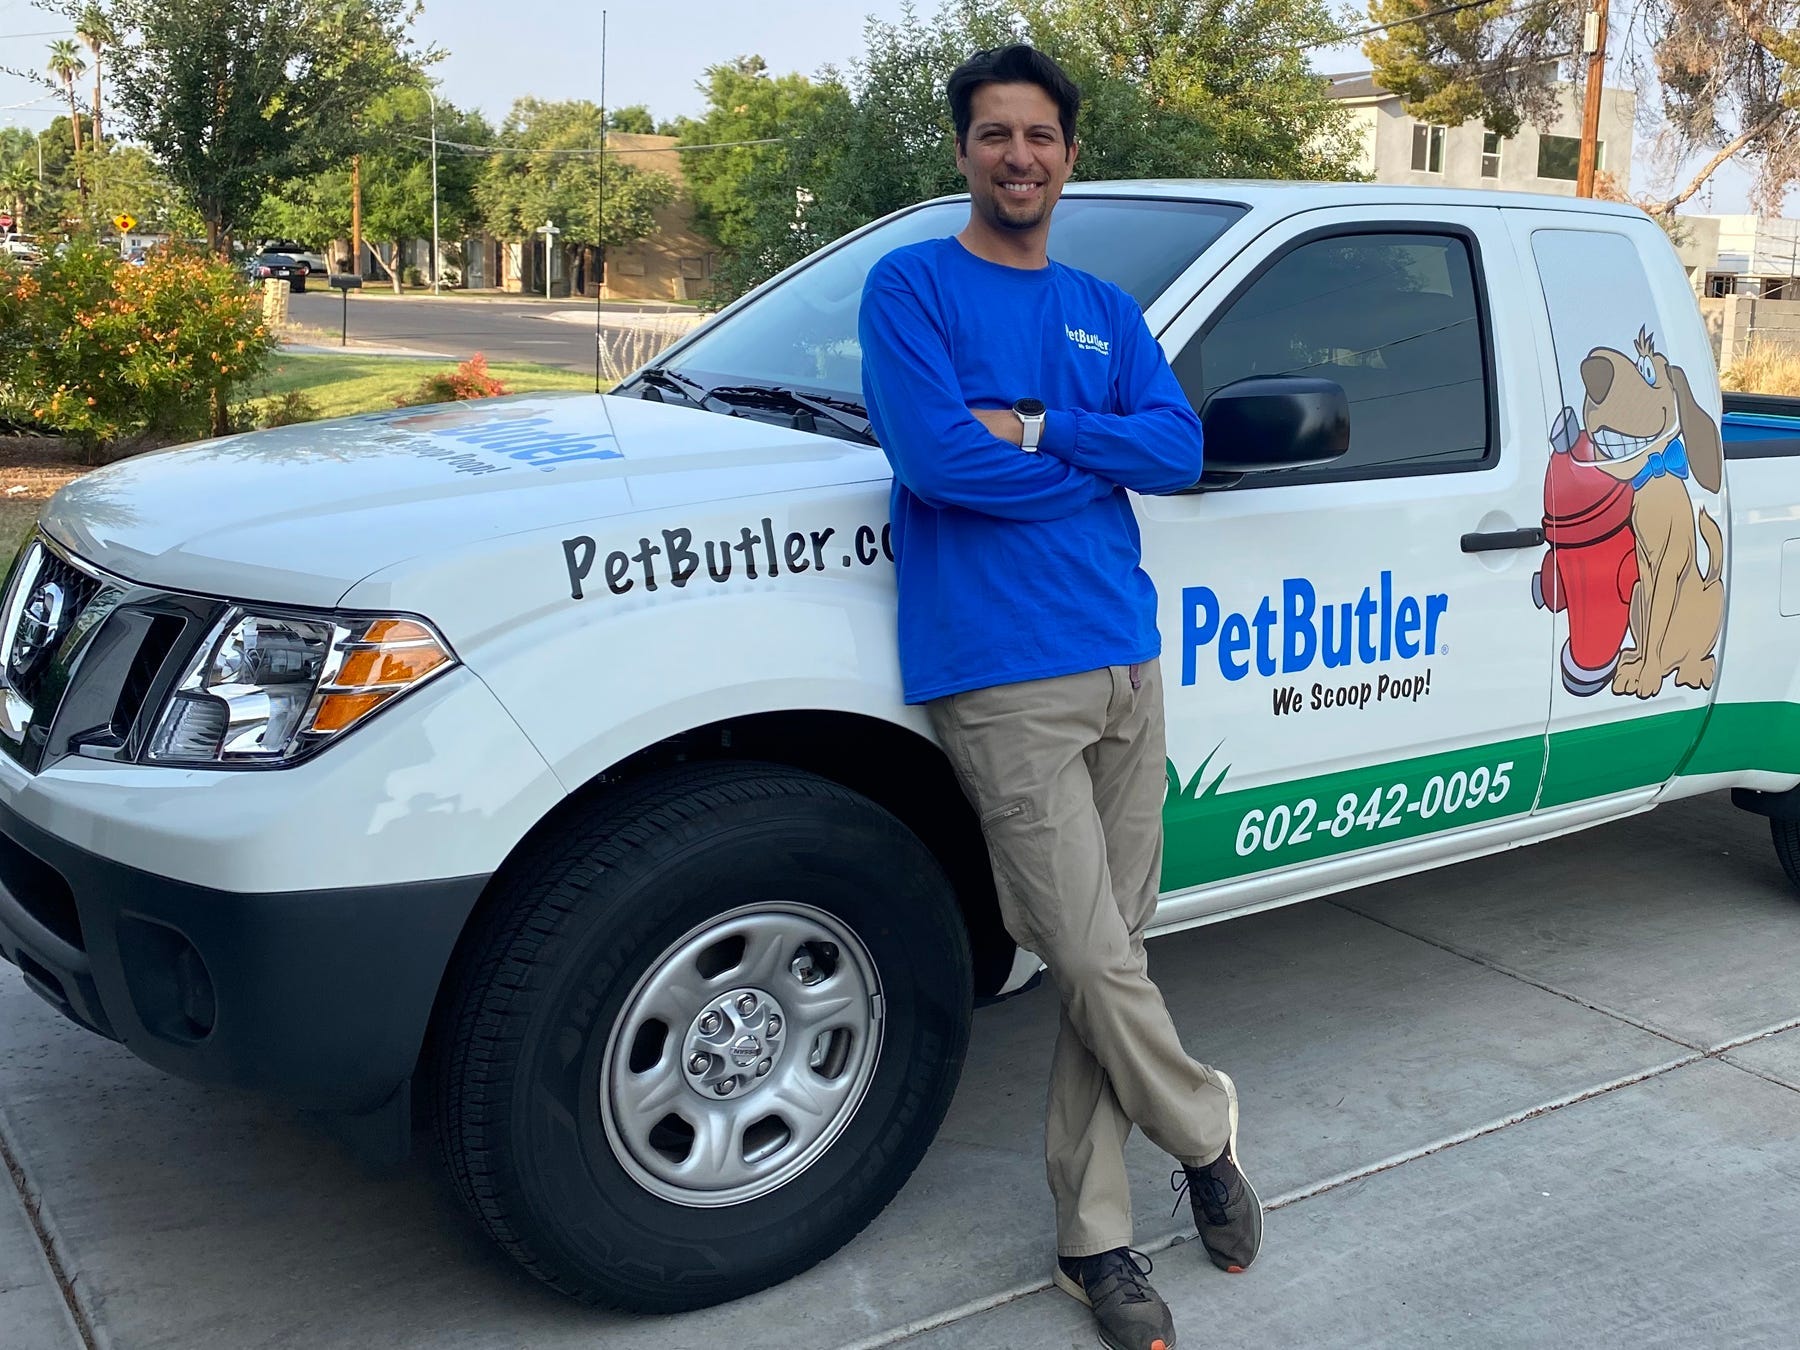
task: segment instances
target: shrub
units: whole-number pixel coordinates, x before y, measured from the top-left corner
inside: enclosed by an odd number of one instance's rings
[[[410,266],[404,269],[404,285],[415,288],[422,288],[426,283],[422,270],[415,266]]]
[[[10,334],[0,345],[0,417],[64,435],[90,455],[104,448],[136,448],[226,429],[230,390],[261,371],[276,341],[264,326],[258,297],[242,285],[230,265],[198,253],[157,250],[140,266],[126,266],[112,251],[80,243],[45,258],[36,271],[0,270],[0,327]]]
[[[397,406],[410,406],[493,397],[509,393],[507,386],[488,372],[485,355],[479,352],[451,370],[437,372],[426,378],[413,394],[397,400]]]
[[[319,420],[324,414],[317,402],[301,391],[291,391],[285,394],[270,398],[255,406],[252,411],[255,427],[265,429],[294,425]]]
[[[1721,383],[1726,389],[1776,395],[1800,396],[1800,350],[1758,338],[1752,340],[1747,349],[1721,376]]]

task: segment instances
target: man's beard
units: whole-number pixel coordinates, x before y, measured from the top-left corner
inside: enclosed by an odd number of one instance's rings
[[[1003,230],[1025,232],[1040,226],[1049,213],[1050,205],[1047,194],[1041,195],[1036,209],[1027,216],[1009,214],[1005,208],[1005,188],[995,188],[989,199],[989,209],[984,213],[992,225]]]

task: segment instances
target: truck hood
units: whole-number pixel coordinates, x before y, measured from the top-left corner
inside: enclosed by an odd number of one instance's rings
[[[509,534],[644,511],[883,479],[891,472],[880,450],[845,440],[694,409],[613,396],[541,394],[405,409],[223,438],[133,458],[83,477],[58,492],[44,512],[45,530],[75,553],[116,574],[148,585],[241,599],[312,606],[333,606],[361,578],[410,558],[455,551]]]

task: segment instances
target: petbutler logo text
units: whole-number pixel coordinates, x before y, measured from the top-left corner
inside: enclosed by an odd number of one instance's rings
[[[1089,332],[1082,328],[1071,328],[1065,325],[1065,330],[1069,340],[1081,349],[1103,355],[1110,354],[1110,340]]]
[[[1182,589],[1182,685],[1194,685],[1200,652],[1211,645],[1222,677],[1228,681],[1243,680],[1253,668],[1263,677],[1304,672],[1318,662],[1328,669],[1412,659],[1439,651],[1439,628],[1448,607],[1447,594],[1395,595],[1391,572],[1383,571],[1376,583],[1364,587],[1355,599],[1320,604],[1314,583],[1301,577],[1282,581],[1280,600],[1266,594],[1251,613],[1224,612],[1215,591],[1202,585]]]

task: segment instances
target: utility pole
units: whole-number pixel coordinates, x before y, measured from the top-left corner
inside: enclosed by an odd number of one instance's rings
[[[1577,197],[1594,197],[1602,88],[1604,80],[1608,19],[1608,0],[1593,0],[1593,5],[1584,18],[1583,51],[1589,57],[1584,93],[1584,114],[1576,190]]]
[[[432,282],[434,295],[440,295],[439,274],[440,270],[438,170],[437,107],[434,92],[427,86],[425,91],[430,101],[431,113],[432,212],[433,224],[432,249]]]
[[[352,211],[350,272],[354,275],[361,276],[362,226],[362,214],[360,168],[360,154],[352,156],[351,171]]]

